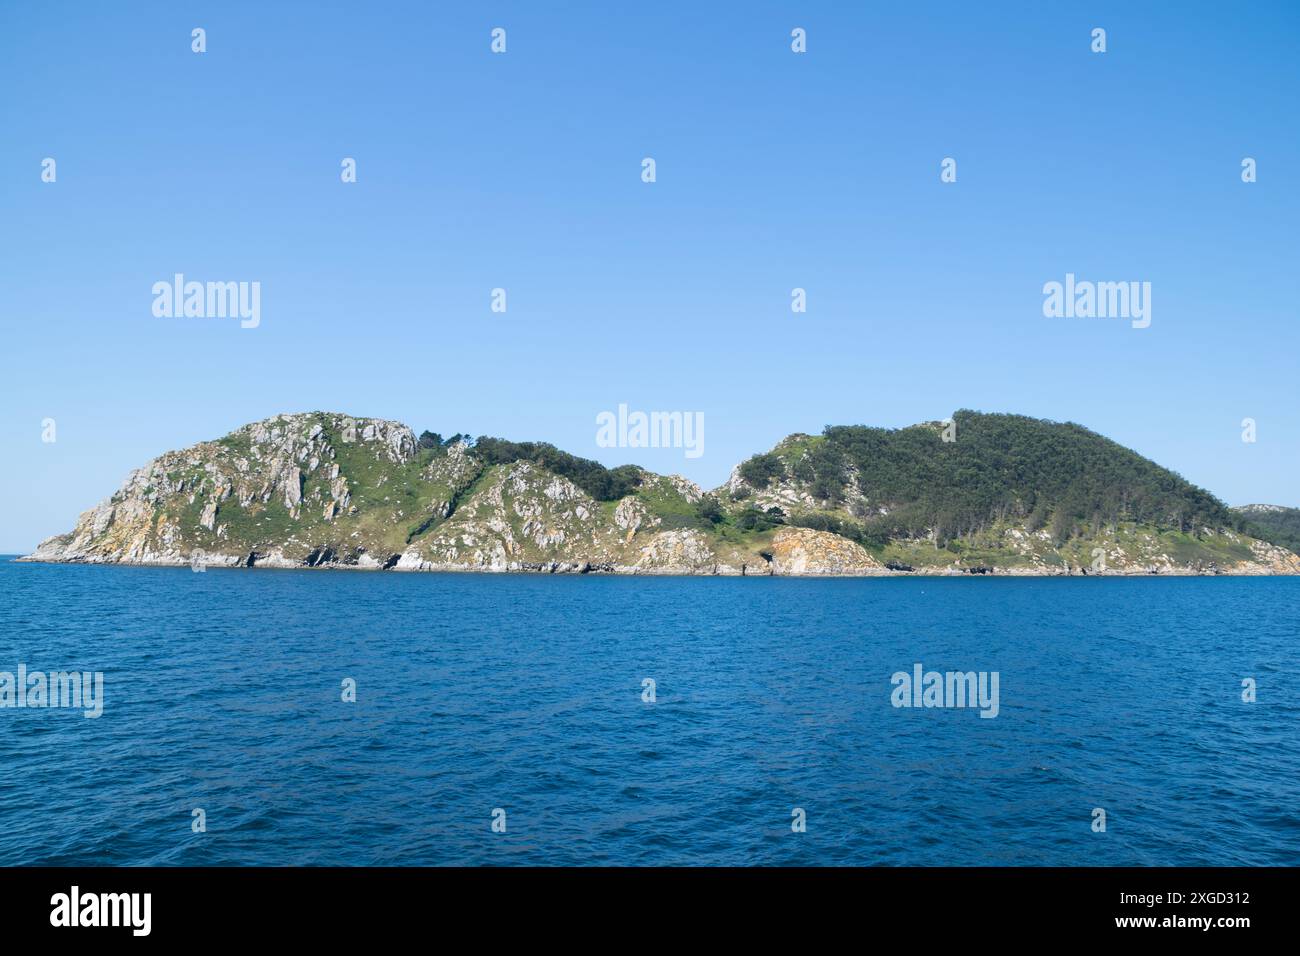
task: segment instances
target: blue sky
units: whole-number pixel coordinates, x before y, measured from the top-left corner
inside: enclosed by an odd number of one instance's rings
[[[147,459],[282,411],[325,409],[402,420],[415,428],[542,440],[613,465],[628,460],[715,486],[736,462],[789,434],[835,424],[907,425],[964,407],[1078,421],[1174,469],[1233,504],[1259,500],[1300,506],[1300,377],[1296,373],[1300,175],[1299,5],[1259,3],[1231,11],[1208,4],[715,4],[49,4],[0,6],[0,318],[4,321],[0,551],[24,551],[60,531]],[[242,330],[234,320],[154,317],[151,286],[179,271],[191,279],[261,282],[261,326]],[[1092,280],[1152,282],[1152,323],[1042,316],[1042,285],[1070,273]],[[618,407],[703,412],[706,451],[597,448],[595,416]],[[358,183],[340,183],[341,158],[357,159]],[[490,53],[491,28],[507,29],[507,53]],[[792,28],[807,29],[808,53],[790,52]],[[958,182],[940,183],[942,158],[957,159]],[[507,313],[489,311],[492,288],[507,289]],[[807,289],[808,312],[790,312],[792,288]],[[1258,160],[1258,183],[1240,182],[1245,156]],[[1090,52],[1092,28],[1107,29],[1107,53]],[[207,53],[191,52],[192,28],[207,29]],[[1257,420],[1258,442],[1240,441],[1244,417]],[[43,158],[56,158],[57,182],[41,182]],[[657,160],[657,182],[640,181],[645,156]],[[42,419],[56,419],[57,442],[41,442]]]

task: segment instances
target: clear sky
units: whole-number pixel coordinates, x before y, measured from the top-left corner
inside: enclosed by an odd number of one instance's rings
[[[6,3],[0,4],[0,450],[0,551],[23,552],[62,530],[150,458],[282,411],[330,410],[401,420],[415,428],[542,440],[613,465],[627,460],[716,486],[735,463],[789,434],[835,424],[907,425],[964,407],[1078,421],[1174,469],[1228,501],[1300,505],[1297,341],[1300,247],[1300,4],[532,3]],[[236,320],[154,317],[152,285],[179,272],[194,280],[261,282],[261,326],[242,330]],[[1043,317],[1043,285],[1070,272],[1093,281],[1150,281],[1152,322]],[[618,408],[704,413],[705,451],[597,448],[595,416]],[[357,183],[340,182],[342,158],[357,159]],[[792,288],[807,289],[807,313],[790,311]],[[1257,159],[1258,182],[1241,182],[1242,158]],[[507,53],[490,52],[492,28],[506,29]],[[207,53],[191,52],[192,28],[207,30]],[[939,181],[944,157],[957,160],[957,182]],[[507,312],[489,310],[494,287],[507,289]],[[1107,29],[1107,52],[1091,52],[1093,27]],[[807,53],[791,52],[793,28],[807,30]],[[642,183],[642,158],[655,158],[657,182]],[[1257,442],[1240,440],[1245,417],[1257,420]],[[56,159],[56,182],[41,182],[44,158]],[[57,441],[42,442],[44,418],[56,420]]]

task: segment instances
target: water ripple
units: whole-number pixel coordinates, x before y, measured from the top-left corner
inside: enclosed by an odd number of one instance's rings
[[[1300,667],[1293,649],[1300,622],[1300,579],[787,580],[649,579],[370,574],[18,565],[0,562],[0,669],[104,671],[105,714],[91,721],[74,711],[0,709],[0,864],[747,864],[1010,865],[1295,864],[1300,861]],[[971,710],[893,709],[889,676],[919,661],[936,670],[999,671],[1001,715],[986,721]],[[1258,680],[1258,701],[1241,701],[1242,678]],[[1107,832],[1091,832],[1094,807],[1106,809]],[[356,680],[357,702],[341,701],[343,679]],[[656,680],[656,702],[641,701],[644,678]],[[807,832],[791,831],[794,808],[806,812]],[[207,832],[191,831],[194,809],[206,811]],[[506,811],[506,832],[492,832],[494,808]]]

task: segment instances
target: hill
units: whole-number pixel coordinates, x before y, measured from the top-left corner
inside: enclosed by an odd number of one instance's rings
[[[1300,509],[1276,505],[1254,504],[1232,509],[1245,519],[1243,527],[1253,535],[1294,551],[1300,550]]]
[[[24,561],[447,570],[724,574],[1087,573],[1300,573],[1300,558],[1268,540],[1283,535],[1139,455],[1078,425],[962,410],[951,420],[891,430],[858,426],[830,426],[819,436],[794,435],[736,467],[725,486],[708,493],[681,477],[657,475],[630,464],[611,469],[544,443],[415,432],[403,423],[322,412],[280,415],[245,426],[222,438],[164,454],[130,475],[117,492],[81,516],[72,532],[46,540]]]

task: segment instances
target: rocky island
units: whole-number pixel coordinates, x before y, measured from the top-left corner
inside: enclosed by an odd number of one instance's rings
[[[829,427],[820,435],[796,434],[735,467],[725,485],[708,492],[682,477],[658,475],[629,464],[611,469],[543,443],[422,433],[397,422],[322,412],[278,415],[183,450],[167,452],[129,475],[118,491],[82,515],[72,531],[46,540],[23,561],[375,570],[747,575],[1072,574],[1300,574],[1300,558],[1285,546],[1295,532],[1270,505],[1235,510],[1171,472],[1084,427],[1018,416],[961,411],[950,420],[901,428]]]

